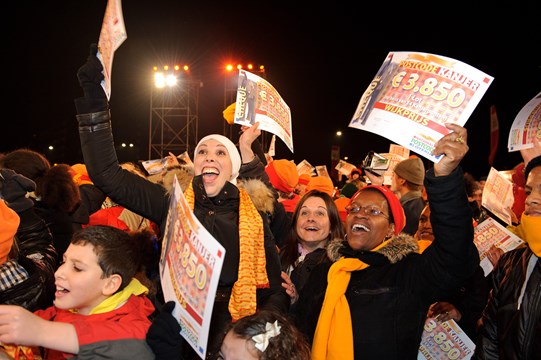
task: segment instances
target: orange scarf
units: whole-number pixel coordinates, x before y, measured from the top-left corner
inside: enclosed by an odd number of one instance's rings
[[[418,240],[417,242],[419,246],[419,250],[418,251],[419,253],[423,253],[426,249],[427,248],[432,244],[432,241],[430,240]]]
[[[270,287],[266,269],[266,256],[264,244],[264,231],[263,220],[247,192],[243,189],[239,188],[240,201],[239,208],[239,230],[240,252],[239,269],[238,278],[233,286],[228,308],[234,322],[246,316],[254,314],[257,308],[256,291],[259,288],[266,288]],[[192,183],[186,188],[184,195],[192,210],[194,209],[195,198]]]
[[[354,360],[354,355],[353,334],[350,309],[345,294],[347,288],[351,277],[351,272],[366,269],[369,265],[356,258],[346,258],[342,257],[330,267],[328,274],[328,284],[324,300],[317,324],[312,347],[312,360]],[[370,251],[376,251],[386,245],[386,241]]]
[[[517,231],[519,236],[525,241],[532,251],[537,257],[541,257],[541,216],[530,216],[523,213],[521,217],[521,223],[517,227]]]

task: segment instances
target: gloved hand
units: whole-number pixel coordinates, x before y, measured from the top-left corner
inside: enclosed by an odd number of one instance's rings
[[[179,322],[173,317],[172,312],[175,306],[175,301],[170,301],[165,303],[157,317],[153,321],[147,333],[146,340],[156,356],[156,360],[165,359],[182,359],[182,351],[184,339],[180,334],[181,328]]]
[[[103,71],[103,67],[100,61],[96,56],[98,48],[97,44],[93,43],[90,46],[89,55],[85,64],[78,69],[77,75],[80,85],[83,90],[85,99],[99,99],[106,98],[105,92],[101,86],[101,82],[104,78]]]
[[[7,168],[0,169],[0,193],[7,203],[9,207],[19,214],[24,211],[32,207],[34,204],[32,200],[26,197],[28,192],[32,192],[36,190],[36,185],[34,181]]]

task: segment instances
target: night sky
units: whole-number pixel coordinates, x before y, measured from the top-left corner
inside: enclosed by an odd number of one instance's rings
[[[541,90],[541,30],[538,19],[541,10],[538,2],[509,1],[504,8],[486,8],[471,1],[446,3],[438,9],[428,10],[422,2],[379,2],[365,8],[365,2],[349,5],[313,2],[308,6],[295,5],[294,1],[275,1],[214,5],[207,1],[145,1],[125,0],[122,6],[128,38],[114,54],[111,106],[115,142],[133,142],[137,148],[122,156],[122,160],[146,160],[148,150],[151,74],[153,65],[177,62],[190,63],[193,75],[203,82],[199,97],[199,138],[210,133],[223,133],[224,85],[223,65],[229,61],[265,64],[267,80],[275,87],[292,110],[294,154],[277,138],[277,157],[299,161],[306,159],[313,165],[331,165],[330,152],[332,145],[340,145],[342,156],[350,156],[348,161],[358,165],[368,151],[387,152],[390,141],[380,136],[348,127],[360,98],[389,51],[413,51],[431,53],[460,60],[494,77],[494,81],[467,123],[470,150],[462,166],[477,177],[489,174],[490,105],[496,105],[500,127],[499,147],[494,166],[498,170],[509,170],[521,161],[520,154],[507,152],[507,139],[510,126],[521,108]],[[7,69],[10,101],[6,105],[12,108],[5,117],[0,152],[26,147],[45,153],[51,161],[70,164],[82,162],[73,99],[82,95],[76,76],[77,69],[86,61],[89,44],[98,40],[107,1],[94,0],[48,2],[40,1],[14,2],[16,25],[9,30],[4,59],[9,65]],[[334,134],[338,129],[345,133],[339,140]],[[45,149],[50,143],[56,147],[53,153]]]

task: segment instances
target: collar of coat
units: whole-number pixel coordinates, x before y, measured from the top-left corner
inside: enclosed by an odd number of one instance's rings
[[[270,214],[273,214],[274,210],[274,194],[271,188],[266,185],[263,181],[256,179],[241,179],[237,178],[237,187],[242,188],[248,193],[257,210]],[[175,166],[169,168],[166,174],[158,181],[167,191],[168,195],[172,195],[174,177],[176,175],[183,192],[194,177],[193,167],[187,166]]]
[[[391,238],[386,245],[374,253],[370,252],[360,252],[352,250],[347,243],[347,240],[341,239],[335,239],[328,244],[327,251],[328,257],[334,262],[336,261],[345,254],[348,257],[356,257],[362,260],[375,254],[380,254],[391,263],[395,263],[401,260],[410,253],[419,253],[419,248],[417,240],[405,233],[401,233]]]

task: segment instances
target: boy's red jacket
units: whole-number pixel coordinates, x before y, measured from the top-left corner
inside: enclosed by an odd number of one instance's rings
[[[108,312],[89,315],[82,315],[59,309],[53,306],[43,310],[39,310],[34,313],[46,320],[69,323],[74,325],[79,340],[79,352],[76,359],[110,358],[115,359],[154,359],[154,354],[146,342],[146,335],[151,323],[148,317],[154,310],[154,306],[146,296],[131,295],[125,304],[118,308]],[[74,357],[75,355],[47,349],[43,359],[65,359]]]

